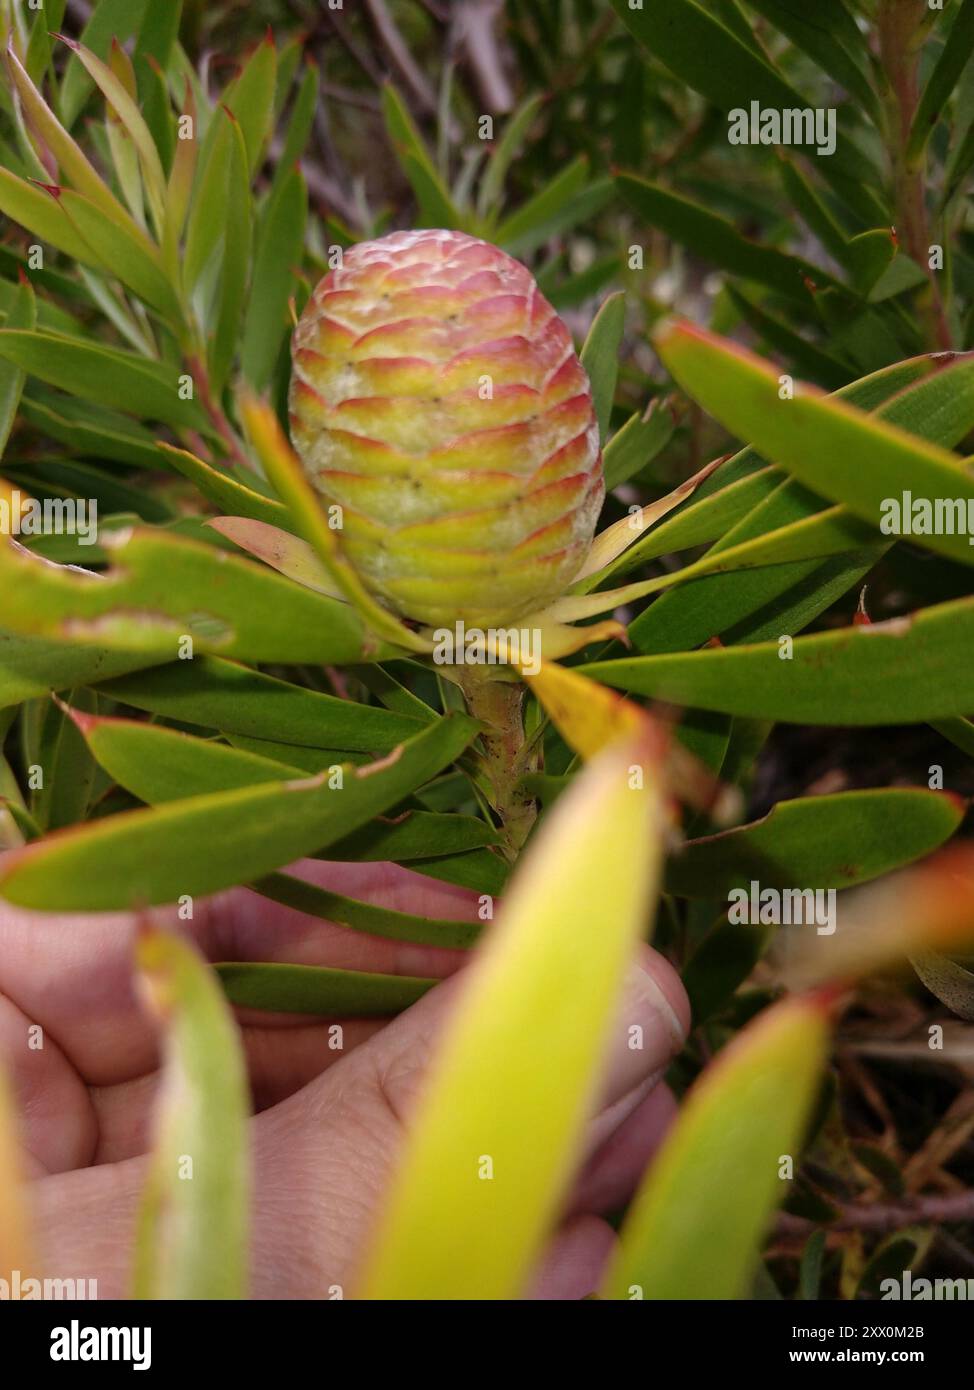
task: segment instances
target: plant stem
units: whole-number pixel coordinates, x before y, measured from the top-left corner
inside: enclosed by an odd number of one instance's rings
[[[221,406],[214,398],[206,365],[202,357],[196,356],[187,356],[187,365],[199,392],[200,402],[228,451],[229,456],[238,464],[249,470],[253,467]]]
[[[954,344],[936,272],[930,265],[931,237],[926,200],[926,156],[917,161],[908,160],[907,153],[910,132],[919,101],[918,74],[922,41],[930,22],[931,13],[925,0],[883,0],[879,15],[880,54],[887,81],[886,108],[898,235],[908,255],[927,273],[930,288],[921,295],[921,310],[931,348],[950,350]]]
[[[478,667],[455,667],[455,677],[464,694],[470,714],[485,726],[480,738],[483,751],[481,760],[486,775],[490,804],[500,820],[501,846],[506,858],[513,864],[524,844],[537,816],[536,802],[521,786],[523,775],[536,767],[536,754],[526,747],[523,722],[524,688],[522,683],[497,679],[494,673]]]

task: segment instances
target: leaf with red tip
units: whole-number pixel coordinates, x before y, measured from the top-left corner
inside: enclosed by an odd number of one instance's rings
[[[974,845],[959,841],[912,868],[904,870],[838,902],[835,933],[831,935],[807,934],[792,952],[784,973],[793,987],[801,988],[827,981],[847,982],[925,953],[959,954],[974,945]],[[967,809],[958,799],[958,814]]]

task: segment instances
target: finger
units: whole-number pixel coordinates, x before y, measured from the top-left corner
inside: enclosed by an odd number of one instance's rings
[[[577,1301],[598,1290],[610,1254],[616,1243],[615,1234],[608,1223],[592,1215],[582,1215],[570,1220],[556,1233],[547,1250],[538,1271],[529,1285],[527,1295],[528,1300],[563,1301]]]
[[[132,953],[135,925],[131,913],[61,915],[22,911],[0,901],[0,988],[30,1020],[56,1036],[65,1054],[90,1085],[107,1086],[144,1075],[158,1065],[157,1032],[141,1007],[133,988]],[[275,904],[244,888],[197,903],[195,920],[178,922],[174,907],[154,911],[154,919],[192,935],[209,959],[281,961],[437,977],[447,974],[465,959],[466,953],[379,939]],[[423,915],[476,918],[476,900],[472,895],[389,864],[329,865],[304,860],[296,869],[313,881],[341,892],[355,892],[362,900]]]
[[[26,1170],[30,1177],[73,1169],[91,1161],[97,1139],[97,1123],[86,1088],[52,1036],[43,1033],[10,1001],[0,994],[0,1062],[11,1084],[14,1103],[19,1120],[19,1140],[27,1161]]]
[[[677,1101],[666,1085],[656,1085],[647,1092],[590,1158],[580,1174],[569,1207],[570,1212],[607,1214],[618,1210],[627,1202],[663,1140],[677,1112]]]
[[[294,1094],[385,1025],[384,1019],[354,1019],[341,1023],[337,1048],[334,1026],[321,1024],[284,1029],[246,1027],[241,1035],[247,1065],[253,1111],[258,1113]],[[153,1121],[161,1074],[156,1071],[106,1087],[92,1087],[89,1097],[97,1120],[97,1147],[88,1161],[97,1164],[114,1163],[146,1152],[151,1146]]]

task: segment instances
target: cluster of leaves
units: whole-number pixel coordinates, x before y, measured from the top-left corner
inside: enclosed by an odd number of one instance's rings
[[[574,311],[617,282],[582,344],[603,437],[611,526],[554,616],[566,626],[610,609],[627,617],[627,648],[580,634],[580,662],[531,677],[524,724],[536,757],[523,782],[543,810],[534,877],[515,874],[511,891],[434,1080],[363,1288],[376,1296],[516,1293],[558,1208],[625,958],[651,930],[682,967],[698,1029],[674,1080],[683,1089],[719,1050],[631,1210],[606,1296],[733,1296],[749,1286],[761,1233],[782,1191],[776,1161],[808,1141],[811,1158],[797,1193],[802,1214],[831,1221],[830,1197],[874,1196],[890,1183],[890,1145],[850,1158],[834,1098],[821,1098],[834,993],[818,988],[917,955],[925,979],[962,1014],[973,1009],[970,972],[944,955],[971,928],[974,874],[963,850],[906,870],[956,835],[966,807],[940,783],[778,799],[766,818],[721,825],[714,786],[747,788],[776,726],[933,726],[930,746],[974,757],[974,615],[967,536],[922,536],[912,552],[878,530],[881,499],[904,491],[974,499],[963,447],[974,426],[974,358],[961,353],[974,292],[964,179],[971,156],[971,0],[912,34],[922,42],[897,66],[914,0],[882,0],[860,26],[843,0],[828,0],[829,25],[808,24],[798,3],[512,4],[509,41],[525,76],[522,100],[490,140],[477,139],[475,103],[441,71],[430,142],[421,112],[391,83],[369,88],[418,226],[460,227],[529,260],[556,305]],[[0,538],[0,848],[0,895],[41,911],[128,909],[195,898],[237,884],[362,932],[473,948],[477,926],[412,917],[311,887],[281,870],[300,856],[393,861],[491,898],[503,892],[513,867],[483,768],[483,728],[395,622],[358,603],[291,464],[283,433],[290,328],[335,250],[410,215],[365,193],[309,219],[307,185],[322,172],[304,153],[327,98],[302,38],[262,38],[225,83],[190,59],[173,0],[96,4],[79,41],[55,38],[66,6],[52,0],[35,16],[6,0],[7,81],[0,93],[0,433],[3,498],[97,499],[102,524],[96,546],[69,535]],[[138,963],[170,1022],[170,1061],[195,1104],[162,1115],[138,1273],[141,1292],[191,1295],[239,1292],[204,1254],[244,1246],[243,1085],[234,1034],[213,978],[185,948],[149,934]],[[228,963],[218,969],[223,998],[251,1006],[345,1016],[406,1008],[432,981],[317,968]],[[800,965],[793,996],[769,931],[727,921],[726,894],[749,885],[847,890],[904,871],[843,909],[843,934]],[[841,87],[840,148],[832,161],[727,146],[729,107],[837,104]],[[710,328],[662,324],[653,341],[670,380],[647,381],[633,334],[660,318],[662,270],[676,298],[713,269],[728,277],[703,295]],[[458,1159],[487,1124],[517,1182],[470,1185]],[[214,1143],[227,1179],[216,1192],[173,1182],[170,1157]],[[663,480],[729,436],[748,444],[675,499]],[[838,1239],[827,1276],[851,1294],[869,1287],[862,1247]],[[852,616],[866,577],[895,621],[869,624]],[[806,1249],[801,1287],[814,1297],[823,1270],[821,1241]],[[670,752],[649,700],[682,707]],[[836,392],[780,394],[782,366]],[[773,367],[725,338],[740,329],[773,350]],[[947,252],[944,271],[930,268],[928,236]],[[469,153],[458,155],[453,128],[470,129]],[[674,836],[672,797],[687,803]]]

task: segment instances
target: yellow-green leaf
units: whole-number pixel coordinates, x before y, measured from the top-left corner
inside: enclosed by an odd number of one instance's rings
[[[146,928],[137,944],[136,963],[139,983],[151,1007],[164,1024],[165,1053],[161,1094],[152,1155],[138,1225],[134,1285],[135,1296],[144,1299],[231,1299],[244,1297],[247,1289],[249,1166],[247,1123],[249,1101],[246,1070],[238,1031],[212,971],[193,947],[166,932]]]
[[[603,1048],[627,963],[651,913],[660,871],[663,807],[659,776],[651,774],[642,790],[630,788],[629,766],[653,757],[643,740],[625,739],[594,761],[555,807],[510,888],[501,917],[471,969],[447,1027],[357,1294],[378,1299],[501,1299],[518,1295],[556,1218],[578,1154],[582,1128],[600,1068]],[[492,1180],[480,1176],[485,1155],[492,1161]]]

